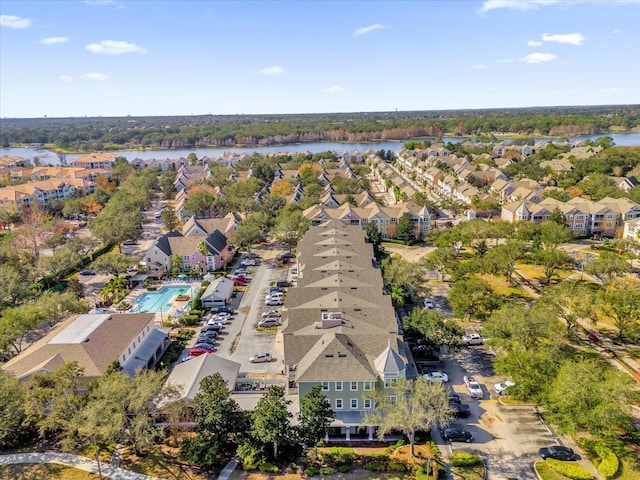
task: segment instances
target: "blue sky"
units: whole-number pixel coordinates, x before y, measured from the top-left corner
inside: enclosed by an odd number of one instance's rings
[[[640,0],[600,1],[569,0],[337,1],[202,1],[102,0],[54,1],[0,0],[0,117],[40,117],[213,114],[262,114],[410,110],[640,103]]]

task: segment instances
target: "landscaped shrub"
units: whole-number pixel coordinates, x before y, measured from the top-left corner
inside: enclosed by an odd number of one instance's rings
[[[387,447],[385,450],[386,453],[391,453],[395,451],[397,449],[405,445],[406,445],[406,439],[402,438],[395,443]]]
[[[364,465],[365,470],[377,472],[381,472],[386,471],[386,464],[381,462],[369,462]]]
[[[597,468],[601,475],[607,479],[613,478],[617,473],[619,469],[619,460],[616,454],[609,448],[601,444],[595,445],[595,453],[600,457],[601,461]]]
[[[147,286],[147,291],[157,291],[157,286]]]
[[[316,467],[312,466],[305,468],[304,473],[307,476],[312,477],[318,474],[318,470]]]
[[[337,447],[332,447],[326,452],[322,456],[323,462],[329,466],[334,467],[338,467],[341,465],[351,465],[355,462],[356,456],[353,449],[349,448]]]
[[[192,315],[196,315],[202,318],[203,312],[204,311],[196,309],[191,309],[190,311],[189,309],[189,314]]]
[[[424,480],[430,478],[434,478],[434,473],[433,462],[427,461],[420,465],[416,472],[416,476],[417,480]]]
[[[389,471],[398,472],[405,472],[406,470],[406,466],[402,463],[393,462],[388,465],[388,469]]]
[[[263,472],[275,473],[279,473],[280,469],[276,466],[268,462],[263,462],[258,465],[258,469]]]
[[[198,325],[200,321],[200,317],[196,315],[185,315],[181,318],[180,322],[182,325],[189,326],[194,326]]]
[[[388,463],[390,460],[389,454],[385,453],[383,454],[374,454],[366,455],[362,456],[362,462],[365,463],[369,462],[378,463]]]
[[[457,467],[461,467],[472,466],[476,465],[480,462],[480,458],[477,454],[458,452],[460,453],[453,453],[450,457],[450,461],[452,466]]]
[[[349,471],[349,466],[345,465],[341,465],[338,467],[338,471],[341,473],[348,473]]]
[[[320,467],[319,473],[322,475],[331,475],[335,473],[336,471],[336,469],[331,467],[322,467],[321,469]]]
[[[569,463],[558,460],[548,458],[545,461],[553,470],[573,480],[592,480],[593,476],[590,472],[577,464],[573,463]]]

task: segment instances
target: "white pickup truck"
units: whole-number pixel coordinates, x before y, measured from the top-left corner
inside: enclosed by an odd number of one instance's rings
[[[476,381],[474,377],[470,376],[464,376],[463,378],[471,397],[475,399],[482,399],[484,395],[482,388],[478,382]]]

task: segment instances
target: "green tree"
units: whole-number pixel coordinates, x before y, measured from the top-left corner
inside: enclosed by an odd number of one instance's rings
[[[524,242],[510,237],[505,243],[494,247],[488,251],[484,258],[485,270],[486,273],[496,273],[504,275],[508,282],[512,282],[513,274],[515,270],[515,264],[524,257],[526,251]]]
[[[199,217],[203,217],[209,215],[213,210],[216,198],[210,191],[203,189],[198,189],[190,193],[184,203],[184,207],[186,211]]]
[[[548,285],[559,269],[573,265],[574,261],[566,252],[557,248],[553,247],[551,248],[538,249],[534,254],[535,260],[541,265],[545,279],[545,283]]]
[[[369,242],[372,244],[375,258],[379,260],[381,258],[384,251],[384,247],[382,245],[382,236],[379,231],[378,227],[376,223],[367,223],[365,231]]]
[[[626,275],[632,271],[631,264],[624,258],[611,252],[604,251],[599,256],[588,263],[584,267],[584,272],[595,275],[603,280],[605,284],[609,284],[617,278]]]
[[[610,284],[601,295],[597,305],[602,313],[610,318],[618,330],[618,340],[626,336],[636,340],[640,332],[640,286],[637,281],[626,281],[622,280],[617,282]]]
[[[277,239],[287,244],[290,251],[293,245],[298,241],[310,226],[310,221],[303,217],[302,212],[299,210],[288,209],[286,208],[281,211],[276,220],[276,223],[271,232],[272,235]]]
[[[425,256],[425,268],[434,270],[438,272],[441,281],[444,281],[444,276],[448,270],[456,260],[456,254],[452,246],[443,246],[437,248],[432,252]]]
[[[259,400],[251,417],[251,434],[253,438],[264,444],[270,444],[273,448],[273,459],[277,461],[278,455],[278,447],[294,444],[296,440],[290,425],[292,414],[288,411],[287,407],[291,402],[284,397],[284,388],[275,386],[269,389],[266,395]]]
[[[246,218],[243,222],[241,222],[229,238],[229,244],[233,245],[239,250],[245,249],[249,250],[252,244],[256,243],[260,239],[262,228],[258,221],[258,215],[252,214]]]
[[[35,303],[39,318],[45,319],[51,328],[69,315],[75,313],[86,313],[89,309],[88,302],[84,299],[80,299],[69,293],[65,293],[61,294],[57,292],[50,291],[46,291],[38,297]]]
[[[28,297],[30,293],[26,284],[26,280],[23,275],[17,267],[7,263],[0,265],[0,278],[2,278],[2,282],[0,282],[0,307],[7,306],[13,306],[21,300]]]
[[[22,351],[23,345],[27,338],[32,332],[43,320],[40,310],[32,303],[28,303],[19,307],[13,307],[4,309],[0,318],[0,350],[4,356],[9,356],[12,354],[18,354]]]
[[[549,216],[549,221],[563,226],[566,225],[566,220],[565,216],[562,212],[559,207],[555,207],[551,213],[550,218]]]
[[[136,266],[139,262],[138,258],[118,253],[109,253],[111,254],[102,255],[92,263],[92,267],[101,272],[113,275],[117,277],[126,272],[131,267]]]
[[[17,446],[24,437],[27,432],[27,428],[25,424],[26,416],[24,406],[22,389],[19,381],[3,370],[0,370],[0,449],[5,450]]]
[[[414,299],[418,297],[425,296],[430,291],[425,286],[426,269],[420,264],[407,261],[401,258],[393,259],[389,258],[382,262],[383,277],[386,284],[392,288],[399,287],[406,293]]]
[[[412,456],[415,456],[415,435],[418,430],[430,431],[433,425],[447,425],[452,418],[453,409],[449,406],[446,390],[441,383],[428,382],[419,376],[416,380],[409,380],[399,379],[391,392],[387,389],[379,389],[373,397],[373,410],[365,412],[364,424],[378,425],[378,438],[383,439],[385,434],[395,430],[401,430],[409,439]],[[389,400],[390,395],[395,397],[395,401]]]
[[[453,312],[456,317],[463,318],[474,318],[480,320],[486,320],[491,314],[495,310],[502,304],[502,300],[485,280],[478,278],[470,278],[455,282],[449,292],[448,298],[453,308]]]
[[[300,400],[300,412],[298,413],[299,427],[299,436],[303,443],[308,447],[314,446],[317,458],[317,447],[320,441],[323,440],[329,429],[330,424],[334,420],[335,416],[330,403],[327,399],[321,392],[321,386],[317,385],[305,394]]]
[[[406,212],[398,219],[398,225],[396,233],[396,238],[404,240],[415,238],[415,235],[411,215]]]
[[[160,213],[164,228],[169,231],[171,231],[175,229],[179,226],[180,222],[178,217],[173,207],[169,206],[165,206]]]
[[[634,430],[630,420],[628,409],[634,395],[633,388],[634,382],[625,374],[611,367],[601,360],[585,359],[564,361],[552,385],[548,401],[554,423],[560,426],[561,430],[568,433],[575,433],[580,430],[585,430],[594,435],[607,438],[620,438],[620,430],[629,432]]]
[[[457,323],[452,319],[445,319],[440,313],[433,311],[428,311],[418,308],[414,308],[409,315],[405,316],[402,320],[402,324],[405,331],[411,334],[420,336],[424,338],[427,344],[437,350],[443,347],[450,351],[457,351],[463,346],[462,337],[465,333],[464,328]]]
[[[168,170],[163,172],[158,181],[158,185],[162,192],[164,200],[171,200],[173,197],[174,189],[173,185],[176,177],[176,172],[173,170]]]

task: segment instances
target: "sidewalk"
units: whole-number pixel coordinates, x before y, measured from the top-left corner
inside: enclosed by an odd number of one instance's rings
[[[89,458],[71,454],[61,453],[20,453],[16,454],[0,455],[0,465],[23,464],[50,463],[60,464],[72,467],[98,475],[98,462]],[[103,478],[108,478],[114,480],[162,480],[157,477],[153,477],[116,467],[109,464],[100,462],[100,467]]]

